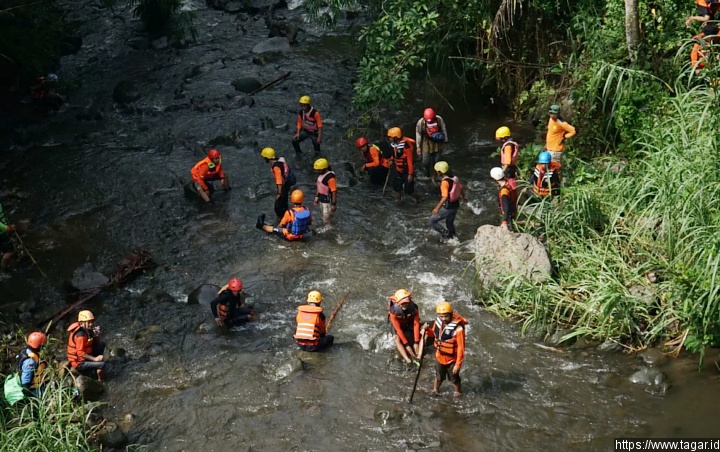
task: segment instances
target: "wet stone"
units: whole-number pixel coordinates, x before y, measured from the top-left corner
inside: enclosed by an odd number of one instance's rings
[[[134,337],[136,341],[143,341],[148,342],[152,339],[157,335],[166,333],[163,327],[159,325],[152,325],[143,329],[136,333]]]
[[[656,390],[663,393],[667,392],[670,386],[667,375],[663,372],[656,368],[650,367],[646,367],[636,372],[630,376],[630,381],[633,383],[652,387]]]
[[[250,77],[243,77],[234,80],[231,84],[235,89],[236,91],[240,91],[245,93],[249,93],[260,88],[263,85],[257,79]]]
[[[229,13],[234,14],[240,13],[243,9],[243,4],[240,2],[233,1],[228,3],[224,5],[224,11],[225,11]]]
[[[107,423],[99,434],[100,441],[103,446],[108,448],[121,449],[127,445],[128,441],[127,437],[119,426],[114,423]]]
[[[102,286],[109,282],[109,278],[101,273],[95,271],[89,263],[88,263],[76,269],[70,282],[70,285],[76,290],[80,291],[94,288]]]
[[[85,401],[94,401],[98,400],[99,396],[105,391],[105,387],[102,383],[83,375],[81,375],[75,378],[75,384],[80,394]]]
[[[618,352],[622,350],[623,348],[621,345],[615,342],[611,341],[606,341],[598,346],[598,349],[602,351],[609,352]]]
[[[28,312],[23,312],[18,316],[18,320],[23,323],[28,323],[32,321],[33,320],[33,316],[32,313]]]
[[[140,95],[134,83],[127,80],[123,80],[118,83],[113,90],[113,100],[118,103],[122,104],[134,102],[140,98]]]
[[[254,46],[251,52],[257,54],[261,54],[271,52],[285,52],[290,50],[290,45],[287,38],[281,37],[273,37],[259,43]]]
[[[151,45],[154,49],[159,50],[164,49],[168,47],[168,38],[167,36],[163,36],[153,41],[152,40]]]
[[[145,304],[170,303],[174,303],[175,299],[171,295],[165,291],[158,289],[150,288],[143,291],[140,297],[141,302]]]
[[[187,304],[196,304],[209,305],[212,300],[217,297],[217,292],[219,291],[220,287],[216,285],[208,284],[203,284],[190,293],[188,296]]]
[[[667,359],[666,355],[665,355],[657,349],[653,348],[649,348],[638,354],[638,356],[642,359],[644,363],[650,366],[658,366],[664,363]]]
[[[555,331],[555,333],[548,339],[547,343],[554,346],[565,345],[570,345],[574,342],[574,338],[563,340],[564,336],[572,332],[572,330],[568,329],[560,329]]]

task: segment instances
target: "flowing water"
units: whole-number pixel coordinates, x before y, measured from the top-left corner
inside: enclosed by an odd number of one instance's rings
[[[149,250],[160,268],[91,304],[111,348],[125,347],[129,358],[116,361],[106,400],[110,415],[135,414],[129,437],[153,450],[446,450],[611,450],[614,436],[719,436],[720,386],[711,359],[701,373],[691,357],[664,365],[674,386],[664,395],[627,381],[630,374],[644,366],[639,359],[592,349],[555,352],[535,346],[536,338],[522,338],[518,327],[484,312],[473,300],[471,240],[478,225],[498,222],[495,188],[487,176],[497,157],[490,157],[493,131],[507,119],[504,112],[477,96],[452,96],[453,110],[432,92],[420,92],[401,110],[388,114],[386,125],[399,124],[413,137],[414,121],[427,104],[435,105],[448,123],[451,145],[446,158],[468,188],[470,201],[457,216],[459,244],[441,244],[427,220],[438,198],[437,189],[421,178],[417,187],[424,199],[395,207],[392,197],[353,175],[361,160],[353,145],[356,113],[350,111],[355,43],[344,36],[323,36],[311,29],[285,55],[257,65],[248,50],[268,35],[263,21],[226,14],[195,4],[199,42],[186,48],[135,51],[126,42],[143,35],[136,20],[102,11],[86,11],[83,50],[63,59],[60,76],[82,82],[67,108],[23,130],[35,144],[15,147],[3,155],[3,178],[29,196],[9,212],[13,218],[32,218],[26,241],[56,286],[86,260],[109,271],[118,258],[137,246]],[[319,234],[305,243],[289,243],[255,230],[256,215],[264,211],[272,220],[273,188],[268,167],[258,155],[261,147],[272,146],[294,166],[307,199],[314,188],[310,142],[303,143],[307,156],[296,159],[290,145],[298,96],[309,93],[326,121],[324,153],[337,173],[340,187],[336,227],[324,229],[317,209],[314,222]],[[414,404],[406,404],[415,373],[396,357],[386,321],[387,297],[400,287],[411,290],[425,320],[431,320],[435,303],[447,298],[469,322],[463,398],[454,401],[447,382],[440,397],[430,397],[433,357],[426,358]],[[186,305],[187,294],[202,283],[222,285],[232,276],[241,277],[261,320],[223,333],[215,328],[207,305]],[[331,328],[337,344],[324,354],[298,353],[292,339],[296,308],[312,288],[323,292],[328,313],[346,292],[348,297]],[[217,193],[211,206],[183,196],[190,170],[216,137],[222,137],[223,164],[234,186],[230,192]],[[39,284],[31,269],[3,282],[4,300],[16,301],[34,292],[54,308],[62,295]],[[291,70],[292,75],[285,81],[254,96],[254,107],[232,107],[234,78],[250,76],[266,82]],[[111,88],[122,79],[135,81],[142,96],[132,109],[112,105]],[[139,295],[149,287],[169,292],[177,303],[144,302]],[[78,119],[85,111],[102,112],[102,121]],[[378,139],[379,126],[369,136]]]

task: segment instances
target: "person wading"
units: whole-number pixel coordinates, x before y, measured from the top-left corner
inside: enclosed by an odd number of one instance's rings
[[[360,137],[355,142],[356,146],[360,151],[366,163],[362,166],[361,171],[367,171],[368,174],[373,185],[383,185],[388,175],[390,165],[388,159],[384,157],[383,153],[378,145],[374,144],[370,145],[366,137]]]
[[[323,298],[321,292],[314,290],[307,293],[307,304],[298,307],[298,312],[296,316],[296,330],[294,336],[296,342],[301,350],[311,352],[317,352],[333,345],[334,337],[326,333],[326,319],[321,305]]]
[[[423,117],[418,120],[415,131],[417,147],[417,153],[422,156],[422,166],[427,177],[432,177],[433,183],[435,180],[435,175],[432,169],[439,160],[443,149],[447,146],[448,140],[448,135],[445,123],[443,119],[440,115],[436,115],[432,108],[426,108],[423,113]]]
[[[505,230],[514,231],[513,220],[517,211],[517,185],[514,179],[508,178],[500,167],[491,168],[490,176],[497,182],[499,188],[498,197],[499,208],[502,215],[502,219],[500,227]]]
[[[303,239],[303,237],[311,232],[312,216],[310,210],[302,205],[304,201],[304,193],[300,190],[294,190],[290,196],[293,207],[285,212],[277,227],[273,227],[264,223],[265,219],[265,213],[259,216],[255,227],[270,234],[274,234],[289,241],[294,241]]]
[[[33,332],[27,337],[26,346],[17,357],[18,372],[10,375],[6,378],[4,389],[5,399],[12,405],[27,397],[34,397],[39,395],[43,385],[45,377],[45,371],[47,364],[39,358],[42,347],[47,343],[47,338],[45,334],[41,332]]]
[[[534,194],[541,198],[555,197],[560,195],[560,163],[551,161],[551,157],[549,152],[541,152],[538,157],[538,161],[531,177],[530,182]]]
[[[320,158],[314,162],[314,170],[319,173],[316,182],[316,195],[314,199],[314,206],[320,204],[324,225],[330,225],[333,215],[337,209],[337,181],[336,176],[329,164],[326,158]]]
[[[413,163],[415,141],[409,138],[403,136],[402,131],[399,127],[393,127],[388,130],[387,135],[393,148],[392,161],[395,166],[396,173],[393,184],[393,188],[396,194],[396,204],[400,205],[402,201],[402,195],[403,189],[406,194],[414,197],[417,203],[419,198],[414,189],[414,161]]]
[[[237,278],[231,278],[225,286],[218,291],[218,296],[210,302],[210,307],[211,311],[218,326],[224,326],[233,327],[254,320],[255,314],[252,306],[245,304],[245,294],[242,293],[243,286],[241,280]]]
[[[91,376],[96,376],[99,382],[104,380],[106,363],[103,354],[105,346],[100,340],[98,336],[99,332],[99,328],[93,329],[93,323],[95,318],[92,312],[88,310],[83,310],[78,313],[78,321],[70,325],[67,330],[69,332],[67,348],[67,358],[73,368],[86,375]]]
[[[517,163],[519,155],[519,145],[512,139],[510,127],[502,126],[496,130],[495,137],[496,140],[501,142],[500,158],[502,169],[507,177],[513,179],[517,177]]]
[[[453,175],[450,170],[448,163],[444,161],[440,161],[435,164],[434,169],[441,179],[440,185],[441,199],[432,211],[431,216],[429,221],[432,228],[441,234],[441,241],[456,238],[456,232],[454,223],[460,204],[460,199],[467,202],[463,187],[458,177]],[[446,229],[438,223],[445,218]]]
[[[297,120],[296,131],[293,137],[292,144],[294,149],[297,154],[302,154],[300,143],[310,137],[316,155],[320,153],[320,146],[322,142],[323,125],[320,113],[315,108],[311,106],[311,100],[309,96],[305,95],[299,99],[300,108]]]
[[[225,190],[230,189],[229,180],[226,174],[222,170],[221,155],[219,151],[215,149],[211,149],[205,158],[195,164],[191,170],[191,174],[194,188],[202,199],[206,202],[210,202],[210,198],[214,189],[213,182],[219,180],[221,181],[221,187]]]
[[[261,156],[270,164],[272,177],[275,184],[276,190],[274,207],[274,211],[278,219],[282,218],[288,209],[288,198],[291,187],[297,182],[295,177],[294,172],[286,161],[284,157],[276,157],[275,149],[268,147],[261,150]]]
[[[560,163],[562,160],[562,154],[565,149],[565,140],[575,136],[576,130],[572,125],[566,122],[559,116],[560,110],[560,105],[552,105],[549,109],[549,119],[547,129],[545,151],[550,152],[552,161]]]
[[[432,328],[427,328],[427,334],[429,338],[434,338],[434,342],[436,362],[436,374],[432,394],[437,395],[443,381],[447,378],[453,386],[455,398],[462,396],[460,372],[464,360],[465,348],[465,326],[467,322],[464,318],[454,312],[450,302],[444,301],[437,305],[436,309],[437,317]],[[422,330],[426,330],[426,325],[423,325]]]
[[[398,352],[406,363],[419,365],[418,359],[420,343],[420,323],[418,306],[412,300],[411,293],[404,289],[398,289],[390,299],[388,306],[388,319],[390,323],[395,344]]]

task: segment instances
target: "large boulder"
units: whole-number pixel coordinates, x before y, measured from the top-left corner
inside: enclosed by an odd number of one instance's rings
[[[217,293],[220,289],[220,287],[216,285],[208,284],[203,284],[191,292],[188,296],[187,304],[194,304],[209,305],[212,300],[217,297]]]
[[[272,37],[261,42],[255,45],[252,50],[252,53],[259,54],[273,52],[286,52],[290,50],[290,44],[287,38],[283,37]]]
[[[113,91],[113,100],[120,104],[124,104],[133,102],[137,100],[141,97],[134,83],[127,80],[123,80],[118,83],[115,87]]]
[[[77,291],[81,291],[98,287],[103,286],[109,282],[109,278],[103,274],[95,271],[91,264],[87,263],[75,269],[70,285]]]
[[[496,284],[500,277],[510,275],[521,275],[536,282],[542,282],[546,280],[552,271],[551,263],[547,252],[543,244],[536,238],[528,234],[511,232],[492,225],[483,225],[478,228],[474,240],[475,260],[478,273],[478,280],[485,286],[492,286]]]
[[[234,80],[231,84],[235,89],[237,91],[248,93],[252,92],[258,89],[262,86],[261,82],[255,78],[251,77],[242,77]]]
[[[102,383],[95,380],[84,375],[80,375],[75,378],[75,385],[83,400],[88,401],[97,401],[102,393],[106,390]]]
[[[159,289],[149,288],[142,292],[140,296],[140,301],[144,304],[174,303],[175,299],[169,294],[165,291]]]
[[[108,422],[104,426],[100,431],[98,436],[102,445],[107,448],[114,449],[124,449],[128,442],[128,438],[122,430],[116,423]]]

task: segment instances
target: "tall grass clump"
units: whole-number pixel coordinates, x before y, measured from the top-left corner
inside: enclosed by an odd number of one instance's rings
[[[86,418],[89,412],[83,404],[73,399],[73,387],[48,368],[46,390],[38,397],[21,401],[11,407],[4,405],[4,397],[0,394],[3,403],[0,407],[0,452],[33,451],[71,452],[89,450],[93,450],[87,439],[95,433],[96,427],[87,427]]]
[[[650,125],[640,132],[626,164],[593,162],[600,170],[600,177],[565,187],[561,198],[544,205],[545,215],[534,214],[540,207],[521,209],[530,219],[524,232],[544,235],[556,274],[542,286],[515,278],[508,278],[501,289],[492,293],[487,304],[496,314],[524,318],[525,326],[540,325],[549,329],[570,328],[566,337],[587,336],[599,340],[612,340],[634,347],[643,347],[674,339],[690,350],[702,352],[705,346],[720,345],[720,175],[716,163],[718,159],[717,115],[718,101],[713,91],[705,86],[687,87],[677,84],[644,122]]]

